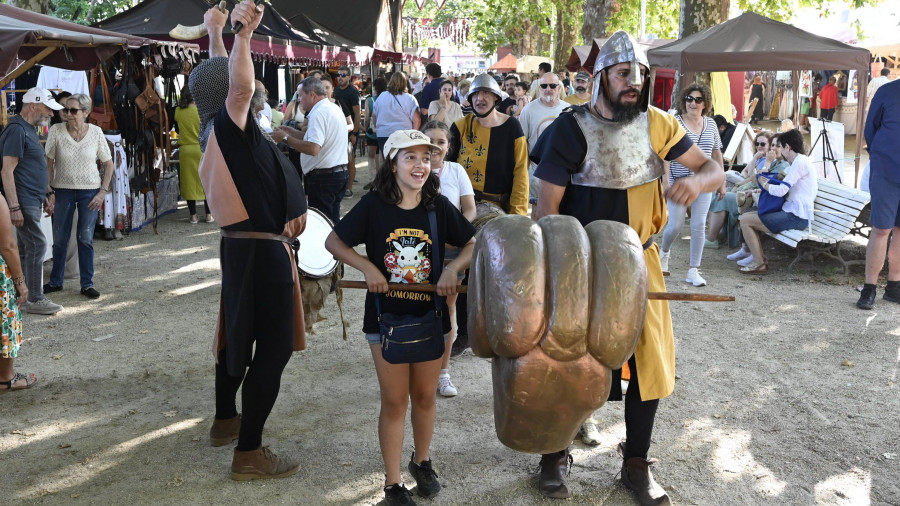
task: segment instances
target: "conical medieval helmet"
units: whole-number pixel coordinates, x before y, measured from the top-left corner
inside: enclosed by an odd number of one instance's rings
[[[594,81],[591,105],[595,104],[601,93],[607,93],[601,91],[607,79],[606,75],[601,75],[602,71],[620,63],[631,63],[630,81],[632,85],[643,85],[639,105],[641,111],[646,111],[649,104],[649,72],[647,77],[642,79],[640,66],[644,67],[648,72],[650,68],[649,61],[644,51],[632,37],[626,31],[616,31],[602,46],[596,58],[593,71]],[[611,97],[607,94],[607,99],[611,101]]]

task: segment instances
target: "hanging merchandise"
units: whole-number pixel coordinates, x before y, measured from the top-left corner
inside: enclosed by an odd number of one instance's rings
[[[439,25],[431,25],[434,20],[426,18],[419,18],[403,17],[403,24],[406,29],[406,36],[409,46],[416,46],[423,45],[419,42],[441,40],[449,41],[455,45],[460,46],[465,45],[468,39],[468,35],[469,27],[466,19],[450,19]]]

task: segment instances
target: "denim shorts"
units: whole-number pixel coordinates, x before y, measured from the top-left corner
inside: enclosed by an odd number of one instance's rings
[[[900,184],[893,182],[881,177],[870,177],[871,211],[869,222],[871,226],[878,229],[890,229],[894,227],[900,227]]]
[[[377,345],[381,344],[381,338],[380,334],[376,333],[364,333],[365,337],[369,345]],[[445,343],[448,339],[450,334],[449,332],[444,335]]]
[[[794,229],[801,230],[805,230],[809,225],[809,221],[798,217],[792,213],[784,211],[777,211],[775,212],[759,215],[760,220],[770,232],[776,234],[786,230],[790,230]]]
[[[447,262],[454,260],[457,258],[462,248],[456,248],[445,246],[445,250],[444,261]],[[465,276],[465,270],[457,273],[458,281],[462,281]]]

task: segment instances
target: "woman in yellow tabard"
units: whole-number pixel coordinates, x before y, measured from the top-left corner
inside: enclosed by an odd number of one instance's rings
[[[451,144],[446,160],[458,162],[470,177],[477,201],[487,200],[499,204],[507,213],[527,215],[529,191],[528,160],[527,140],[518,120],[496,110],[496,105],[502,100],[499,86],[489,74],[481,74],[474,79],[467,98],[475,111],[456,121],[451,127]]]

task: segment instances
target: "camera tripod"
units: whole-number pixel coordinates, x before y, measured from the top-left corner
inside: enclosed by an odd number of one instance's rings
[[[838,168],[837,160],[834,155],[826,128],[826,121],[831,122],[830,120],[826,120],[823,118],[819,118],[822,125],[822,128],[812,145],[809,151],[811,155],[820,141],[822,141],[822,147],[823,177],[827,180],[827,166],[828,162],[832,163],[835,173],[837,174],[838,182],[842,184],[842,177],[841,172]]]

